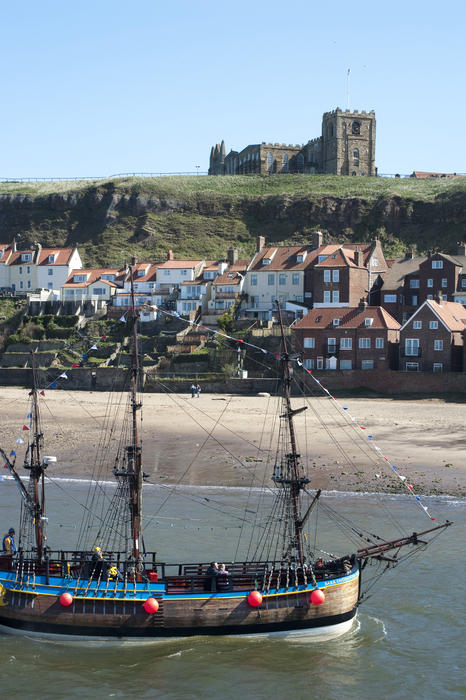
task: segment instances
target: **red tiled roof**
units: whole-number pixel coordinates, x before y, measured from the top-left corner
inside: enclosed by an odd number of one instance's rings
[[[464,306],[457,302],[443,302],[439,303],[432,300],[427,300],[426,303],[451,331],[462,331],[466,326],[466,310]]]
[[[315,308],[309,311],[293,328],[297,330],[328,328],[333,328],[333,320],[338,317],[340,320],[338,327],[355,328],[363,327],[368,328],[389,329],[398,330],[401,326],[383,307],[377,306],[368,306],[363,310],[357,308]],[[373,322],[371,326],[365,326],[365,318],[372,318]]]
[[[157,265],[157,268],[168,269],[166,268],[172,269],[193,268],[204,261],[201,260],[168,260],[164,262]]]
[[[119,269],[105,268],[100,269],[80,269],[72,270],[68,278],[63,287],[82,288],[90,285],[97,281],[101,281],[102,283],[113,287],[117,287],[114,281],[100,279],[103,274],[113,274],[118,275]],[[75,275],[88,275],[87,280],[88,281],[76,283],[72,281]]]
[[[253,264],[249,271],[268,270],[272,271],[283,270],[303,270],[309,267],[313,261],[317,256],[318,251],[307,246],[271,246],[263,248],[260,252],[256,254]],[[303,262],[297,262],[297,255],[307,253]],[[273,254],[270,264],[263,265],[263,258],[268,258]]]
[[[73,248],[42,248],[40,255],[38,260],[36,260],[36,265],[48,265],[46,266],[55,265],[66,265],[69,261],[71,257],[74,250]],[[48,257],[53,254],[56,256],[56,257],[53,263],[48,262]]]

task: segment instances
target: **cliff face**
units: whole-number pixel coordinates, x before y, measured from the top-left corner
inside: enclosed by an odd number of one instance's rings
[[[132,182],[128,191],[121,191],[116,181],[93,183],[73,191],[42,194],[11,192],[0,194],[0,242],[9,242],[15,236],[20,247],[25,248],[37,241],[46,246],[78,245],[85,264],[119,264],[133,252],[141,259],[164,259],[168,248],[172,248],[176,257],[223,257],[231,245],[238,247],[245,257],[253,252],[256,235],[264,235],[267,241],[278,243],[307,242],[313,230],[322,229],[325,241],[369,240],[376,232],[389,254],[399,254],[407,247],[416,246],[419,252],[432,248],[440,248],[446,252],[455,252],[457,241],[466,239],[466,195],[461,188],[431,197],[402,196],[388,192],[375,192],[368,196],[341,196],[311,192],[268,192],[261,194],[222,192],[192,187],[188,190],[170,191],[160,186],[150,191],[146,182]]]

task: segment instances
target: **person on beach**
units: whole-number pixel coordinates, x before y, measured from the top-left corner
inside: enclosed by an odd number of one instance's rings
[[[199,384],[197,384],[195,388],[196,389],[197,397],[200,398],[201,388]]]
[[[17,553],[17,549],[14,538],[15,534],[14,528],[10,528],[5,536],[4,535],[2,546],[3,554],[8,554],[12,556]]]
[[[190,388],[191,393],[191,397],[194,398],[196,393],[196,385],[193,383]]]

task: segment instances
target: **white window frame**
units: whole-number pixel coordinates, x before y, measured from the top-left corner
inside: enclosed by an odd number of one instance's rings
[[[275,273],[270,273],[272,274],[268,274],[267,278],[267,282],[268,286],[275,286]]]
[[[405,362],[405,371],[419,371],[419,363],[415,362]]]
[[[436,320],[433,320],[429,321],[429,329],[438,329],[438,321]]]
[[[413,323],[413,330],[418,330],[422,329],[422,321],[418,320],[414,320]]]
[[[332,282],[339,282],[339,271],[337,268],[336,270],[332,270]]]
[[[376,337],[375,342],[375,348],[378,349],[383,349],[384,347],[384,338],[382,337]]]
[[[442,278],[441,284],[442,288],[447,288],[448,286],[448,279],[446,278]]]
[[[325,290],[323,294],[323,303],[330,303],[331,299],[329,290]]]
[[[435,363],[434,361],[433,366],[433,372],[437,373],[439,372],[443,372],[443,363]]]
[[[339,303],[339,291],[337,290],[333,290],[332,293],[332,303],[337,304]]]
[[[427,281],[427,287],[432,288],[433,286],[433,280],[432,278],[428,278]]]
[[[367,359],[361,361],[361,369],[364,370],[369,370],[374,369],[374,360]]]
[[[327,283],[331,281],[331,271],[328,269],[324,269],[323,273],[324,273],[323,281]]]
[[[352,339],[351,337],[347,338],[343,337],[340,340],[340,350],[352,350]]]
[[[315,338],[313,337],[305,337],[303,341],[303,347],[306,348],[315,348]]]
[[[303,363],[305,368],[308,369],[314,369],[314,359],[305,359]]]
[[[405,356],[410,357],[419,357],[419,338],[405,338]]]
[[[352,360],[348,359],[344,359],[346,360],[340,360],[340,370],[351,370],[352,368]]]
[[[415,289],[421,288],[420,287],[420,280],[418,279],[411,279],[410,282],[410,288]]]
[[[284,273],[279,273],[278,278],[279,276],[279,286],[285,286],[287,283],[287,275]]]
[[[339,326],[340,322],[341,319],[339,318],[334,318],[333,321],[333,326]]]
[[[434,351],[443,351],[444,347],[443,346],[443,339],[434,339]]]
[[[370,349],[371,347],[371,339],[369,338],[361,338],[363,337],[359,338],[359,343],[358,345],[360,349]]]
[[[324,358],[321,356],[320,355],[317,359],[316,368],[322,370],[324,367]]]
[[[443,269],[443,261],[441,260],[432,260],[432,269]]]
[[[396,303],[397,299],[396,294],[385,294],[384,297],[384,302],[387,303]]]

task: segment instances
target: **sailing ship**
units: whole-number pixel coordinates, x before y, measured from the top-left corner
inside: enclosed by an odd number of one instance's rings
[[[115,487],[106,512],[99,515],[97,530],[90,527],[91,500],[87,505],[82,540],[74,550],[54,550],[48,545],[46,506],[46,470],[53,467],[55,458],[43,456],[44,437],[41,426],[40,395],[35,368],[32,362],[31,427],[24,465],[29,474],[28,481],[19,476],[14,453],[0,452],[19,489],[21,500],[21,524],[18,553],[0,555],[0,630],[67,640],[117,640],[150,641],[206,635],[264,635],[275,634],[338,635],[351,628],[364,594],[362,579],[367,564],[392,568],[403,559],[402,552],[425,546],[429,539],[452,523],[448,522],[389,540],[361,529],[362,546],[344,554],[318,550],[307,534],[323,493],[312,489],[308,466],[299,454],[295,417],[306,408],[293,408],[292,384],[296,357],[288,346],[279,304],[278,311],[281,333],[281,350],[278,360],[281,376],[281,395],[275,453],[270,476],[271,509],[263,519],[250,554],[244,560],[227,562],[228,575],[216,571],[207,555],[204,561],[173,563],[161,561],[156,553],[145,550],[143,534],[143,460],[138,418],[142,407],[140,390],[141,364],[138,343],[138,317],[132,288],[132,353],[125,430],[121,429],[113,467]],[[94,541],[83,541],[90,531]],[[102,447],[104,457],[108,457],[107,446]]]

